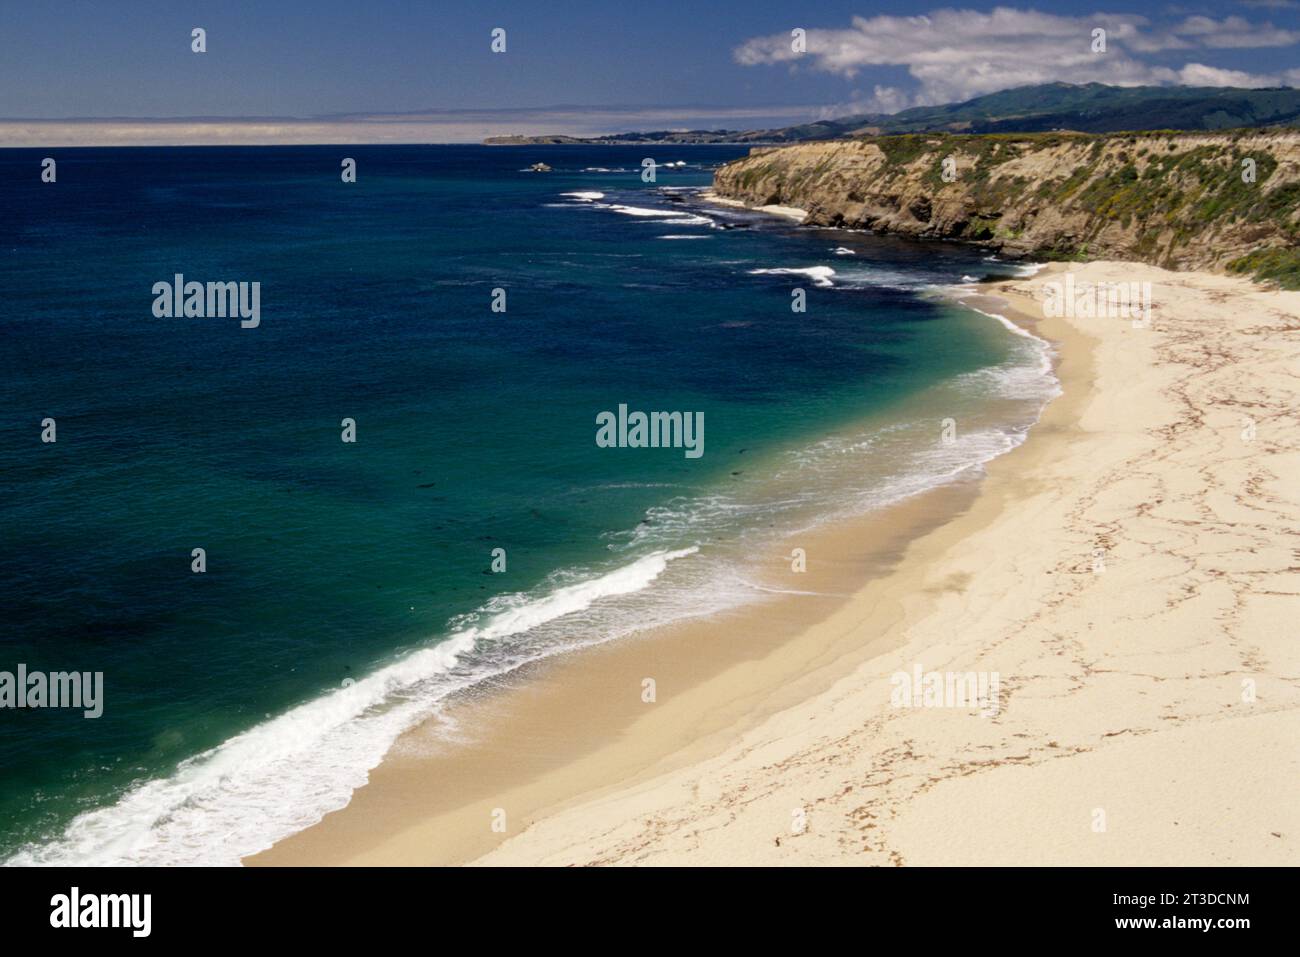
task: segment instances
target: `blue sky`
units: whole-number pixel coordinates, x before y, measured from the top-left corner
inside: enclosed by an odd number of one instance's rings
[[[1267,85],[1300,83],[1300,0],[1225,0],[1157,6],[1114,0],[1101,15],[1088,3],[1039,2],[995,11],[993,4],[926,5],[922,2],[782,2],[778,0],[629,2],[578,0],[511,2],[289,0],[198,4],[174,0],[30,3],[0,0],[0,117],[45,119],[125,117],[309,117],[410,112],[522,110],[526,113],[498,118],[507,126],[524,115],[581,127],[581,121],[545,109],[559,105],[602,108],[599,121],[616,129],[713,125],[751,126],[853,112],[890,111],[912,105],[963,99],[998,88],[1042,81]],[[1102,58],[1089,51],[1091,28],[1107,27],[1110,47]],[[808,30],[808,51],[797,56],[789,49],[791,28]],[[494,55],[488,46],[493,27],[507,29],[507,53]],[[206,28],[208,52],[191,53],[190,30]]]

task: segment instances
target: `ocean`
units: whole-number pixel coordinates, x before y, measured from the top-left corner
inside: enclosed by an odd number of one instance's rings
[[[874,510],[945,482],[977,480],[982,465],[1020,442],[1055,389],[1048,345],[944,294],[953,285],[1021,269],[974,248],[815,228],[712,202],[702,194],[716,165],[747,153],[743,147],[331,147],[0,150],[0,670],[103,672],[102,716],[55,708],[0,708],[0,859],[8,863],[231,864],[343,806],[400,732],[435,714],[449,696],[525,663],[660,624],[765,599],[753,563],[794,532]],[[247,329],[236,316],[157,316],[155,285],[183,281],[259,284],[259,323]],[[598,417],[624,409],[701,422],[695,448],[598,444]],[[44,156],[57,159],[57,181],[41,182]],[[341,181],[342,159],[356,160],[356,183]],[[642,182],[642,158],[659,162],[654,182]]]

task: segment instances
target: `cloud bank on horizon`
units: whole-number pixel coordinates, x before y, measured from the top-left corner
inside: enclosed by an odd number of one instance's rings
[[[557,134],[595,136],[638,129],[743,128],[790,125],[802,122],[819,108],[807,105],[792,107],[717,107],[713,108],[573,107],[497,110],[434,110],[411,113],[342,115],[303,118],[287,117],[235,118],[136,118],[0,119],[0,147],[133,146],[194,145],[217,143],[234,146],[255,145],[478,143],[491,136]]]
[[[734,50],[734,60],[743,66],[786,65],[793,70],[808,68],[854,80],[866,69],[885,67],[904,67],[914,82],[911,88],[876,83],[868,96],[855,90],[853,103],[831,108],[826,112],[894,112],[911,107],[962,101],[1004,89],[1051,82],[1104,83],[1123,86],[1156,85],[1221,86],[1252,88],[1300,85],[1300,67],[1262,74],[1200,63],[1212,51],[1281,48],[1300,43],[1300,31],[1278,28],[1269,22],[1255,23],[1235,14],[1221,19],[1193,14],[1161,27],[1142,15],[1102,13],[1072,16],[1001,7],[986,12],[970,9],[942,9],[924,15],[855,17],[847,28],[806,28],[802,52],[787,33],[750,38]],[[1256,0],[1250,5],[1284,10],[1300,6],[1293,0]],[[1185,61],[1178,67],[1152,61],[1152,54],[1181,54]],[[1105,29],[1105,52],[1095,51],[1093,30]]]

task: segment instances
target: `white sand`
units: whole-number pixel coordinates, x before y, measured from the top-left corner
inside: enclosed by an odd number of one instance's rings
[[[872,575],[846,602],[812,612],[793,601],[567,655],[458,711],[459,742],[432,726],[407,735],[345,809],[255,858],[259,864],[411,864],[474,861],[486,864],[1300,864],[1300,431],[1300,293],[1270,292],[1237,279],[1115,262],[1069,267],[1079,281],[1151,281],[1155,321],[1138,330],[1126,319],[1042,319],[1037,295],[1065,266],[993,287],[1058,347],[1063,390],[1024,445],[992,463],[973,503],[915,502],[929,529],[911,533],[906,515],[847,522],[810,543],[809,587],[835,592],[844,575],[867,575],[852,557],[893,527],[910,545],[888,573]],[[919,665],[928,671],[994,672],[1000,675],[1000,712],[987,718],[968,707],[891,708],[891,674]],[[643,675],[659,677],[659,701],[649,706],[638,697]],[[489,826],[499,808],[510,815],[504,834]]]
[[[1300,864],[1300,424],[1300,294],[1265,291],[1242,280],[1204,274],[1175,274],[1135,264],[1096,263],[1070,268],[1082,280],[1153,282],[1156,321],[1145,330],[1118,319],[1066,320],[1095,340],[1095,377],[1074,422],[1044,422],[1039,451],[1016,460],[1018,475],[991,475],[988,495],[1006,495],[1008,505],[991,524],[951,547],[904,599],[906,646],[855,668],[827,691],[769,717],[708,760],[557,810],[481,859],[481,863],[876,864]],[[951,708],[891,709],[888,676],[920,662],[926,669],[995,670],[1002,676],[1002,711],[994,719]],[[1003,289],[1031,296],[1064,268],[1058,266]],[[853,629],[870,611],[851,605],[819,628]],[[807,829],[793,834],[800,812]]]

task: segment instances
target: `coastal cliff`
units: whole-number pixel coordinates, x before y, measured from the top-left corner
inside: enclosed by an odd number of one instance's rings
[[[983,244],[1009,255],[1040,259],[1137,260],[1176,270],[1201,269],[1242,273],[1300,288],[1300,130],[1278,130],[1207,134],[1168,132],[1096,135],[1069,133],[965,135],[925,134],[875,137],[757,149],[715,172],[715,192],[750,204],[795,206],[808,210],[807,223],[865,229],[913,237],[961,240]]]

